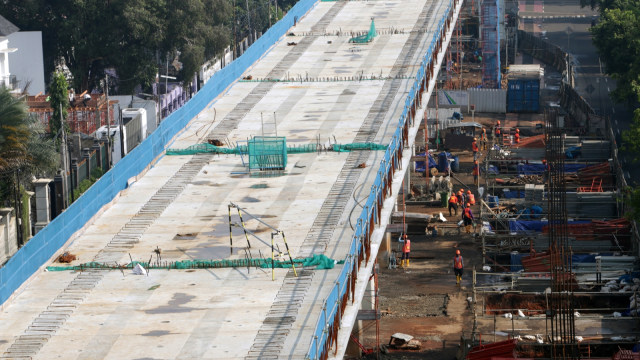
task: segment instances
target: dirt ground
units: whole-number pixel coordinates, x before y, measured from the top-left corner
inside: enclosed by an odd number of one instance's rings
[[[471,282],[469,269],[481,263],[474,239],[471,235],[430,237],[412,235],[411,261],[409,268],[388,269],[382,261],[379,276],[379,306],[382,316],[380,323],[380,344],[388,343],[392,334],[398,332],[410,334],[423,343],[421,351],[405,352],[390,352],[379,359],[454,359],[458,350],[458,346],[462,332],[471,332],[471,313],[468,308],[466,298],[470,296]],[[452,267],[452,261],[455,249],[460,249],[465,260],[466,271],[461,286],[456,285]],[[375,347],[376,340],[375,321],[365,321],[363,325],[364,329],[361,336],[364,346],[370,348]],[[371,355],[366,359],[376,359],[375,355]]]

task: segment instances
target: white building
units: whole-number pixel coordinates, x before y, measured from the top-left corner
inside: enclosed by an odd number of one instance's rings
[[[16,51],[16,48],[9,48],[9,41],[8,36],[20,30],[17,27],[2,16],[0,16],[0,83],[6,87],[13,88],[13,83],[16,83],[12,79],[9,68],[9,53]]]

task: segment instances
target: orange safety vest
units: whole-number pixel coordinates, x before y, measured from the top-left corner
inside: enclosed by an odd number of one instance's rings
[[[501,131],[500,132],[500,128],[498,126],[497,128],[496,126],[495,131],[496,136],[499,136]]]
[[[456,204],[457,204],[458,200],[455,194],[452,194],[449,199],[449,203]]]
[[[486,129],[483,128],[482,131],[481,138],[482,140],[486,140],[487,139],[486,134]]]
[[[514,136],[515,142],[516,144],[520,142],[520,137],[519,133],[516,133]]]
[[[464,216],[467,218],[471,218],[471,209],[469,208],[465,208],[464,211]]]
[[[463,267],[463,259],[461,255],[459,256],[455,256],[454,259],[454,268],[458,269],[462,269]]]
[[[472,175],[479,175],[479,166],[475,164],[474,165],[472,172]]]
[[[467,195],[469,199],[468,201],[471,205],[475,205],[475,196],[473,194],[469,194]]]
[[[408,238],[404,240],[403,251],[403,253],[407,253],[410,252],[410,238],[409,240]]]
[[[478,150],[477,142],[475,141],[473,141],[472,144],[472,150],[473,152],[477,152]]]

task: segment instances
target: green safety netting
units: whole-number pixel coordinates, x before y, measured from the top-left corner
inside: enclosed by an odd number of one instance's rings
[[[387,146],[374,143],[354,143],[350,144],[333,144],[333,151],[340,152],[346,152],[354,150],[386,150]]]
[[[149,263],[136,261],[122,266],[115,266],[103,263],[92,262],[71,266],[51,266],[47,267],[47,271],[80,271],[90,269],[119,270],[120,269],[131,269],[139,264],[146,269],[189,269],[251,267],[272,268],[272,261],[269,257],[259,259],[238,259],[216,260],[187,260],[172,262]],[[314,255],[314,256],[302,259],[293,259],[293,262],[296,267],[311,267],[315,266],[317,270],[326,269],[332,269],[337,264],[343,264],[345,260],[336,261],[324,255]],[[291,268],[291,262],[284,260],[274,260],[273,267],[278,268]]]
[[[248,152],[247,146],[239,146],[235,148],[226,148],[205,143],[190,146],[190,147],[182,149],[167,149],[166,155],[192,155],[206,153],[229,154],[247,154]],[[369,142],[367,143],[335,144],[332,145],[331,150],[337,152],[344,152],[356,150],[381,150],[383,151],[387,149],[387,145],[383,145]],[[315,144],[305,145],[287,146],[287,154],[294,154],[318,152],[322,147]]]
[[[375,36],[377,36],[377,33],[375,27],[374,20],[372,19],[369,32],[366,34],[360,36],[354,37],[349,40],[350,43],[367,43],[372,41]]]

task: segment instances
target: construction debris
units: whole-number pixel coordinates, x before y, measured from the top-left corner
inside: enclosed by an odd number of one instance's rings
[[[59,256],[57,260],[58,262],[63,263],[70,263],[78,258],[77,257],[77,256],[68,252],[65,252]]]
[[[394,333],[391,337],[388,346],[389,348],[399,350],[420,350],[421,346],[422,346],[421,342],[410,335],[402,333]]]

